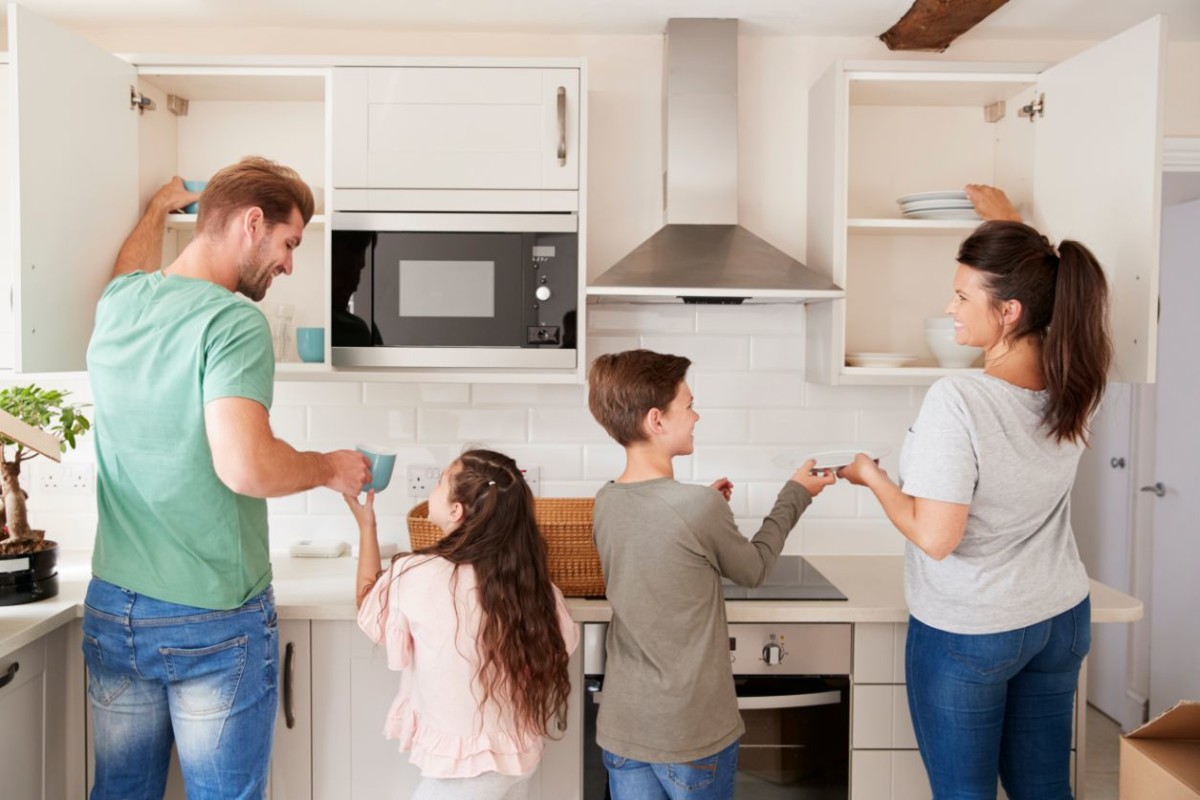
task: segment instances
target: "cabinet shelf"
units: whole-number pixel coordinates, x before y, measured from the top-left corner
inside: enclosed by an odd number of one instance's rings
[[[166,226],[167,230],[192,230],[196,226],[197,214],[172,214],[167,215]],[[322,228],[327,221],[327,216],[323,214],[314,214],[310,221],[308,227]]]
[[[847,222],[848,232],[853,235],[927,235],[948,234],[961,235],[976,228],[983,220],[956,220],[877,218],[849,218]]]
[[[840,383],[847,385],[929,385],[941,377],[982,372],[982,368],[947,368],[927,366],[874,368],[870,367],[856,367],[844,366],[840,374]]]

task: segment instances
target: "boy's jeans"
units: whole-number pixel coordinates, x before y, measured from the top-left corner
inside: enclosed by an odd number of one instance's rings
[[[95,779],[91,799],[160,800],[164,792],[172,742],[176,744],[189,800],[260,798],[265,794],[277,699],[277,621],[270,587],[236,610],[217,611],[161,602],[93,577],[87,592],[83,625],[83,644],[94,733]]]
[[[711,756],[684,763],[648,763],[620,757],[607,751],[602,751],[603,762],[609,777],[609,789],[613,800],[733,800],[738,760],[739,741],[735,741],[723,750]]]
[[[918,745],[936,800],[995,800],[998,774],[1011,800],[1070,800],[1069,770],[1074,697],[1082,660],[1091,646],[1090,600],[1085,598],[1080,604],[1052,618],[1018,630],[992,634],[966,635],[944,632],[910,618],[906,651],[907,688],[910,712]]]

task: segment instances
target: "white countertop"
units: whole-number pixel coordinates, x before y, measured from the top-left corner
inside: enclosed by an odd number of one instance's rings
[[[805,556],[849,598],[843,601],[728,601],[727,614],[729,622],[805,622],[900,623],[909,619],[903,591],[903,558],[899,556]],[[354,620],[356,615],[353,597],[356,558],[293,558],[284,553],[272,554],[277,613],[283,619]],[[0,657],[5,656],[82,614],[82,604],[90,574],[90,551],[60,551],[58,568],[60,588],[58,596],[34,603],[0,608]],[[1095,623],[1132,622],[1143,617],[1142,601],[1092,580],[1092,618]],[[601,622],[609,620],[612,612],[604,599],[567,598],[567,604],[577,622]]]

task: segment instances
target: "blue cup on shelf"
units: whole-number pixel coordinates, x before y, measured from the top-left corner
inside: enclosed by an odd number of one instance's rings
[[[396,453],[389,449],[375,446],[359,445],[356,449],[365,456],[368,460],[372,475],[372,481],[363,485],[362,489],[363,493],[373,489],[377,493],[386,489],[390,482],[396,458]]]
[[[314,363],[324,362],[325,338],[325,330],[321,327],[301,327],[296,330],[297,353],[303,362]]]
[[[183,180],[184,188],[191,192],[203,192],[207,185],[208,180]],[[198,201],[189,204],[183,209],[184,213],[191,214],[197,214],[199,209]]]

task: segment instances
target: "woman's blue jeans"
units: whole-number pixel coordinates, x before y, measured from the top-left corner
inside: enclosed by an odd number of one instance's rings
[[[739,741],[735,741],[724,749],[710,756],[684,763],[649,763],[621,757],[604,750],[601,756],[609,778],[609,790],[613,800],[733,800],[738,760]]]
[[[272,589],[268,588],[236,610],[215,611],[159,601],[93,577],[87,592],[83,625],[83,644],[94,735],[95,779],[91,800],[160,800],[164,793],[172,743],[176,746],[189,800],[263,798],[266,789],[278,691],[278,632]]]
[[[1072,797],[1069,780],[1074,698],[1081,664],[1091,645],[1090,598],[1050,619],[1022,629],[994,634],[966,635],[943,632],[910,617],[906,650],[907,692],[913,727],[935,800],[995,800],[998,775],[1010,800],[1068,800]]]

